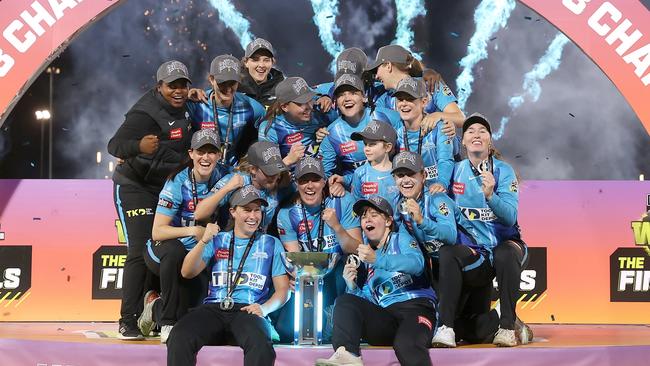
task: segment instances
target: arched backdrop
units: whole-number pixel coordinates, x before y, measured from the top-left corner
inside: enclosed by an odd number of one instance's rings
[[[650,25],[647,8],[637,0],[566,0],[558,1],[536,0],[519,0],[524,4],[544,17],[566,35],[594,61],[621,92],[633,109],[646,130],[650,133],[650,56]],[[78,33],[124,1],[37,0],[30,2],[7,1],[0,3],[0,27],[2,34],[0,41],[0,122],[1,126],[18,100],[35,79]]]

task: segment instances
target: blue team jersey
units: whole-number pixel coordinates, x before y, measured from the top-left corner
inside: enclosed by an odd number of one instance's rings
[[[379,120],[390,124],[396,129],[401,128],[401,121],[397,112],[382,108],[377,108],[371,115],[370,108],[366,108],[363,117],[356,126],[351,125],[341,117],[334,121],[328,128],[329,133],[322,142],[320,148],[320,154],[322,157],[323,166],[327,177],[336,174],[343,176],[351,175],[357,167],[361,166],[366,161],[366,157],[363,151],[365,144],[361,141],[355,141],[350,138],[353,132],[361,132],[368,124],[372,120]]]
[[[302,206],[299,202],[288,207],[280,209],[278,214],[277,223],[278,231],[282,242],[297,241],[304,251],[316,251],[318,247],[318,230],[320,219],[320,205],[313,207],[305,206],[305,211],[307,215],[307,226],[305,223]],[[325,208],[333,208],[343,228],[347,230],[360,226],[359,220],[353,212],[352,208],[354,201],[351,195],[347,194],[342,197],[325,197]],[[342,249],[333,229],[323,221],[323,252],[334,253],[343,253]],[[308,228],[312,239],[312,243],[308,244],[307,228]]]
[[[278,191],[268,191],[264,189],[260,189],[261,195],[267,202],[268,206],[264,207],[264,214],[261,226],[264,230],[267,228],[273,217],[278,206],[280,199]],[[246,173],[240,173],[234,172],[225,176],[215,184],[208,196],[212,195],[225,186],[236,173],[243,176],[244,186],[252,184],[252,179],[250,175]],[[221,207],[226,207],[232,194],[232,191],[226,195],[218,205]]]
[[[424,258],[415,240],[407,232],[401,231],[392,233],[384,251],[383,247],[376,250],[376,260],[374,264],[362,264],[360,268],[364,267],[367,271],[366,281],[362,287],[348,292],[366,299],[384,308],[396,303],[416,298],[430,299],[435,304],[436,296],[430,285],[425,273]]]
[[[438,193],[433,195],[426,193],[418,201],[420,209],[424,218],[422,223],[418,225],[413,219],[409,213],[405,214],[398,211],[398,220],[404,229],[415,238],[427,255],[437,258],[439,248],[443,245],[452,245],[456,243],[457,234],[455,216],[455,205],[451,199],[444,193]]]
[[[256,125],[261,121],[265,114],[265,108],[257,101],[241,93],[235,93],[232,109],[232,126],[228,140],[231,144],[227,160],[232,163],[236,163],[233,146],[236,146],[240,139],[244,128],[247,124],[252,125]],[[186,103],[190,116],[194,130],[207,129],[215,129],[215,120],[213,106],[212,89],[206,89],[206,93],[208,97],[207,103],[189,101]],[[227,130],[230,108],[217,106],[218,121],[220,134],[222,144],[226,141]]]
[[[421,138],[420,135],[420,129],[416,130],[407,130],[407,135],[409,151],[417,153],[419,144],[421,144],[421,155],[424,163],[426,184],[427,187],[434,183],[442,184],[445,188],[449,188],[449,186],[454,167],[453,148],[454,150],[452,139],[445,135],[442,131],[442,123],[438,123],[434,128]],[[400,151],[406,150],[406,143],[404,137],[404,125],[401,121],[400,126],[397,130],[397,144]]]
[[[172,218],[171,226],[178,227],[189,227],[195,225],[194,214],[195,209],[192,191],[192,184],[189,175],[192,168],[187,168],[178,173],[172,180],[167,180],[159,195],[159,199],[156,210],[156,214],[161,214]],[[227,173],[227,169],[221,165],[217,165],[213,171],[211,176],[207,182],[196,182],[197,200],[199,202],[209,196],[211,187]],[[194,236],[178,238],[184,245],[187,250],[191,250],[195,246],[197,241]]]
[[[272,285],[272,277],[286,275],[286,270],[282,261],[283,247],[278,239],[269,235],[256,233],[257,236],[245,261],[240,278],[232,296],[236,303],[244,304],[263,303],[270,297],[269,291]],[[229,248],[233,232],[227,232],[219,232],[211,241],[206,244],[202,254],[202,259],[209,269],[211,274],[208,291],[208,295],[203,303],[212,303],[221,302],[227,295],[227,275]],[[240,263],[249,239],[236,237],[234,248],[232,281]]]
[[[316,155],[318,151],[318,147],[315,134],[317,130],[323,127],[327,127],[331,121],[328,116],[320,112],[314,111],[311,119],[308,123],[295,124],[289,121],[282,115],[276,116],[267,132],[268,120],[262,121],[258,128],[258,141],[269,141],[279,145],[282,157],[286,157],[294,143],[300,142],[306,147],[305,154],[312,156]]]
[[[399,190],[391,173],[391,170],[385,171],[379,171],[372,167],[369,162],[367,162],[356,169],[352,177],[351,183],[352,191],[355,199],[366,199],[373,195],[378,195],[384,198],[390,203],[394,211],[399,199]]]
[[[472,168],[470,161],[466,159],[456,164],[454,173],[451,193],[459,212],[457,219],[460,226],[458,232],[458,242],[479,249],[490,251],[503,240],[514,239],[520,239],[520,230],[517,222],[518,204],[518,182],[512,167],[504,162],[492,157],[491,163],[496,183],[491,199],[487,202],[481,188],[482,180]]]

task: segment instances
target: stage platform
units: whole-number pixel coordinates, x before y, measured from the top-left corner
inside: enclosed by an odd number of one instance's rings
[[[473,345],[461,346],[455,349],[431,349],[430,354],[435,365],[525,365],[532,366],[551,365],[555,366],[566,365],[602,366],[607,365],[625,366],[650,365],[650,326],[636,325],[531,325],[535,335],[533,344],[512,348],[497,348],[491,345]],[[146,365],[166,365],[166,350],[156,337],[140,342],[116,340],[116,323],[0,323],[0,366],[35,366]],[[328,356],[333,352],[329,345],[320,347],[306,347],[276,346],[276,365],[281,366],[313,365],[314,359]],[[242,350],[237,347],[205,347],[199,354],[199,365],[241,365],[243,360]],[[392,349],[379,347],[366,347],[361,351],[366,365],[399,365]]]

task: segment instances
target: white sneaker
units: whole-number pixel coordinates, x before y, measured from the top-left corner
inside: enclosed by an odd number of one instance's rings
[[[160,336],[160,340],[162,344],[166,344],[171,331],[172,331],[173,327],[172,325],[165,325],[161,326]]]
[[[143,311],[137,321],[138,328],[141,330],[142,335],[146,337],[150,335],[152,329],[155,325],[153,318],[153,307],[156,301],[160,299],[160,297],[156,291],[150,290],[145,294],[144,299],[144,306]]]
[[[450,327],[444,326],[446,325],[441,325],[436,331],[435,335],[433,336],[432,343],[432,347],[437,348],[456,348],[455,334],[454,329]]]
[[[516,336],[518,343],[524,345],[532,342],[534,336],[531,328],[517,317],[515,323],[515,330]]]
[[[496,334],[492,343],[497,346],[502,347],[513,347],[517,345],[517,340],[515,330],[512,330],[499,328]]]
[[[351,353],[346,350],[344,346],[340,346],[332,356],[328,359],[317,359],[315,365],[318,366],[362,366],[363,364],[362,360],[360,356],[355,356]]]

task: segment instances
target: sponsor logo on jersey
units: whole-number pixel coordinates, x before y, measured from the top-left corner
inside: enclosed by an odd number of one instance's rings
[[[218,259],[228,259],[229,255],[229,250],[227,249],[218,249],[215,253],[215,258]]]
[[[201,122],[200,124],[200,128],[203,129],[215,129],[215,122],[211,121],[206,121],[208,122]]]
[[[368,195],[377,194],[379,190],[378,183],[376,182],[363,182],[361,188],[361,193],[364,195]]]
[[[246,287],[251,289],[260,291],[264,289],[267,277],[258,273],[252,272],[242,272],[240,277],[237,283],[237,288]],[[226,287],[227,276],[227,272],[212,272],[211,286],[216,287]]]
[[[434,179],[438,178],[438,170],[437,165],[432,165],[434,166],[428,166],[424,168],[425,175],[425,179],[428,180]]]
[[[485,222],[495,221],[497,218],[490,208],[479,208],[459,207],[461,212],[467,219],[472,220],[477,220]]]
[[[351,141],[340,144],[340,150],[341,154],[345,155],[359,151],[358,150],[357,143],[354,141]]]
[[[170,140],[178,140],[182,138],[183,134],[182,128],[174,128],[176,129],[171,129],[169,132],[169,136]]]
[[[465,190],[465,184],[463,183],[458,182],[454,182],[452,188],[454,194],[458,194],[460,195],[464,194]]]
[[[388,295],[413,284],[413,280],[411,276],[407,274],[403,273],[397,273],[397,274],[388,279],[375,287],[375,293],[380,301],[384,296]]]
[[[173,203],[165,199],[161,198],[160,198],[158,202],[158,206],[159,206],[170,209],[173,207]]]
[[[299,142],[303,139],[303,135],[302,132],[297,132],[286,136],[285,139],[285,143],[289,144],[293,144],[297,142]]]

